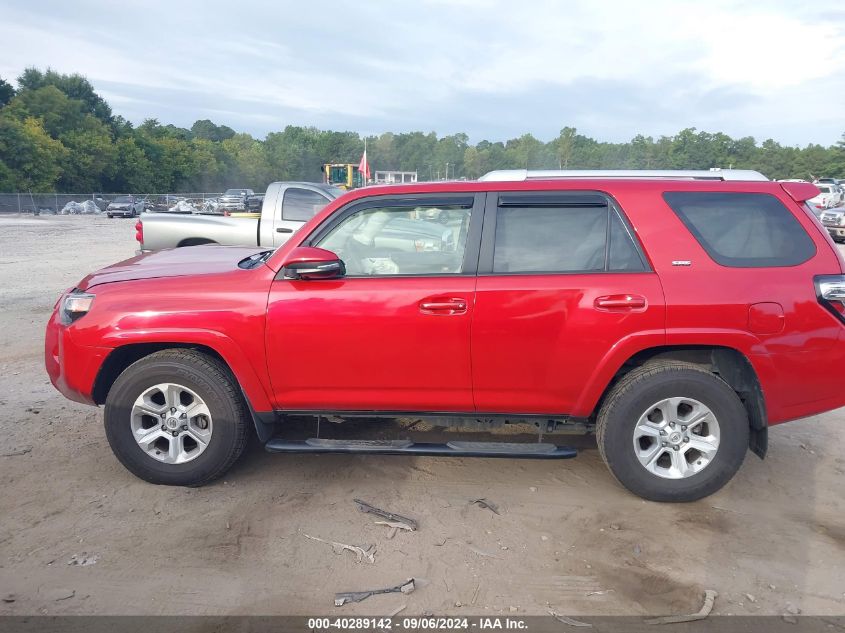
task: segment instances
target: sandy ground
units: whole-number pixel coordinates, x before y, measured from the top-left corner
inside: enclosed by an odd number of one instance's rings
[[[608,474],[593,446],[569,462],[374,456],[272,456],[254,444],[225,480],[201,489],[161,488],[135,479],[112,457],[102,430],[100,410],[68,402],[51,387],[42,365],[43,328],[58,294],[96,267],[133,255],[134,221],[93,217],[0,217],[0,599],[0,614],[384,614],[407,604],[405,613],[468,614],[546,614],[548,608],[574,615],[690,613],[699,609],[705,588],[719,591],[715,614],[782,614],[795,606],[807,614],[845,614],[845,447],[844,410],[778,427],[770,432],[770,455],[764,462],[750,455],[736,479],[720,493],[692,505],[664,505],[642,501],[623,490]],[[420,520],[419,532],[398,534],[393,539],[350,501],[356,497]],[[384,595],[335,610],[332,593],[396,585],[410,576],[419,579],[417,591],[409,595]],[[357,545],[376,544],[375,564],[355,561],[354,555],[305,538],[303,534]],[[483,496],[499,504],[500,515],[467,502]]]

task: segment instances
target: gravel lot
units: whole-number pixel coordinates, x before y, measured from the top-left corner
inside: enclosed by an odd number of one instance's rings
[[[385,614],[406,603],[405,614],[546,614],[548,608],[573,615],[690,613],[699,610],[705,588],[719,591],[714,614],[782,614],[796,607],[806,614],[845,614],[845,427],[845,410],[777,427],[770,434],[770,455],[764,462],[750,455],[736,479],[720,493],[691,505],[666,505],[644,502],[618,487],[590,445],[578,459],[563,462],[375,456],[271,456],[254,444],[225,480],[200,489],[155,487],[134,478],[113,457],[104,438],[99,410],[68,402],[50,386],[42,361],[43,329],[57,296],[91,270],[134,254],[134,221],[91,217],[6,217],[0,217],[0,526],[0,599],[0,614]],[[420,531],[387,538],[387,531],[355,508],[353,497],[420,519]],[[412,576],[421,579],[414,594],[378,596],[337,610],[332,606],[333,592],[393,586]],[[358,545],[376,544],[375,564],[358,563],[349,551],[340,554],[302,534]],[[499,504],[500,515],[467,502],[483,496]]]

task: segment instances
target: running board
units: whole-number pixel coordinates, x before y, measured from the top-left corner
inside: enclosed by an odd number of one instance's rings
[[[280,438],[273,438],[264,445],[267,452],[284,453],[325,453],[370,454],[441,456],[517,458],[538,459],[558,459],[577,457],[577,449],[546,443],[514,443],[453,441],[446,443],[422,443],[409,440],[337,440],[327,439],[287,440]]]

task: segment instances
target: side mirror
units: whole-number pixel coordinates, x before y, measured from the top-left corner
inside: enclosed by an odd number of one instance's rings
[[[288,256],[283,265],[282,271],[285,279],[304,280],[334,279],[342,277],[346,274],[345,265],[338,255],[329,250],[313,247],[296,247]]]

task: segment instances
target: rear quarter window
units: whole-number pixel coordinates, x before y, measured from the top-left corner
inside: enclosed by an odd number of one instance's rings
[[[667,203],[712,259],[721,265],[729,267],[784,267],[798,265],[812,258],[816,252],[814,243],[791,211],[772,195],[759,193],[698,192],[666,192],[662,195]]]

